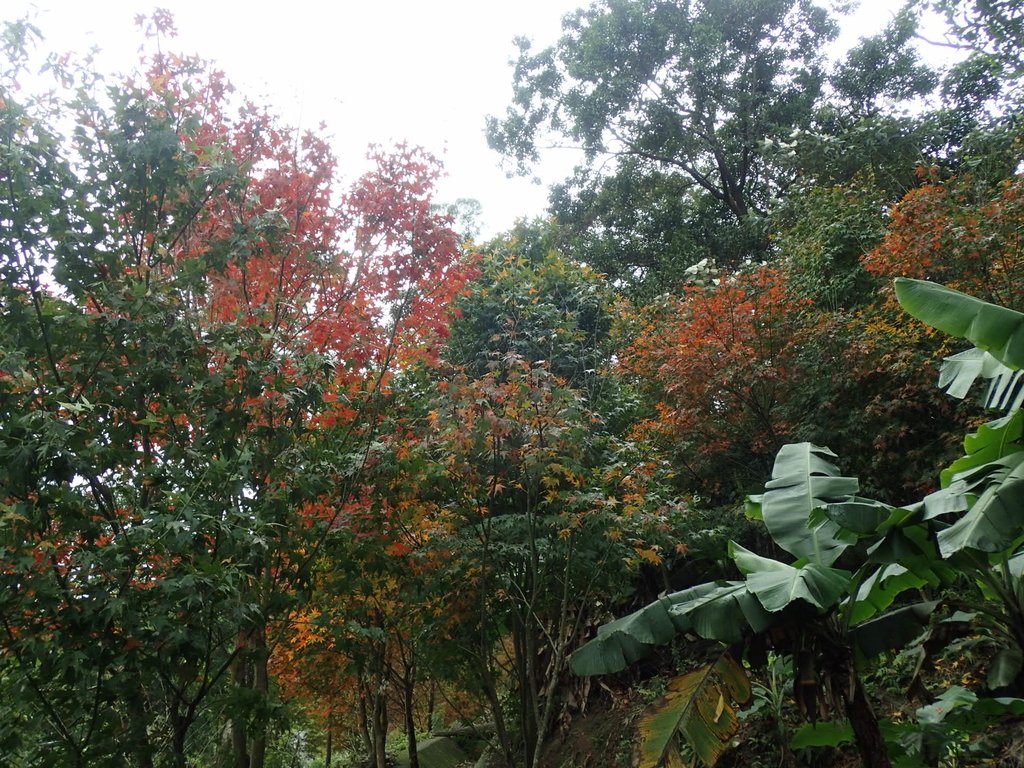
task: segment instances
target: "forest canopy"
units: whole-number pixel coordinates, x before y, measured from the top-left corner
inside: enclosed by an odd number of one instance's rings
[[[550,191],[550,213],[483,242],[474,241],[473,202],[439,199],[440,159],[410,144],[370,147],[364,174],[347,181],[323,130],[299,130],[237,91],[212,62],[175,52],[174,19],[162,10],[140,19],[141,60],[131,73],[107,76],[76,57],[40,54],[39,31],[25,20],[4,24],[0,51],[0,763],[13,766],[229,767],[431,764],[437,758],[488,766],[635,765],[978,765],[1012,756],[1024,703],[1021,498],[1024,340],[1023,14],[1014,2],[912,2],[840,58],[828,55],[843,19],[807,0],[598,0],[563,18],[560,38],[542,50],[520,40],[507,112],[486,119],[491,147],[524,171],[552,139],[583,148],[582,164]],[[932,68],[918,54],[922,17],[941,24],[950,64]]]

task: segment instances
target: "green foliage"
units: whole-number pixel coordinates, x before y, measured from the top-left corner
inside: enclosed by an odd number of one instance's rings
[[[818,47],[835,35],[835,26],[825,12],[805,1],[766,0],[752,4],[718,0],[698,5],[667,3],[648,8],[638,3],[600,3],[564,18],[562,39],[552,48],[533,54],[524,41],[516,69],[515,100],[504,119],[489,118],[490,144],[522,164],[536,156],[537,137],[546,126],[568,134],[592,154],[609,150],[655,161],[664,169],[688,178],[739,219],[763,206],[771,192],[772,176],[759,151],[762,141],[806,122],[824,79],[818,61]],[[774,42],[769,50],[759,44],[768,37]]]
[[[686,507],[664,492],[664,468],[624,435],[635,418],[630,394],[610,375],[612,295],[598,274],[548,249],[543,227],[522,227],[516,234],[491,244],[479,263],[481,275],[463,300],[444,356],[451,367],[440,375],[429,421],[433,432],[430,444],[439,470],[433,482],[444,528],[433,534],[467,606],[454,630],[468,678],[490,705],[506,760],[533,763],[553,724],[559,703],[557,684],[580,637],[603,600],[619,600],[631,590],[631,577],[642,564],[654,570],[672,553],[672,536]]]
[[[1013,370],[1024,368],[1024,314],[969,296],[958,291],[925,281],[900,278],[895,281],[896,295],[906,310],[916,318],[946,333],[967,339]]]
[[[763,520],[776,543],[791,554],[817,564],[831,565],[848,546],[850,542],[839,537],[840,527],[827,518],[811,528],[808,522],[809,511],[823,507],[830,502],[854,496],[858,489],[857,479],[839,476],[837,468],[826,457],[836,457],[830,451],[806,443],[783,446],[777,455],[771,479],[766,485],[766,493],[752,499],[747,513]]]
[[[851,308],[871,300],[872,279],[861,264],[861,258],[878,244],[885,232],[884,221],[880,215],[884,202],[884,193],[871,183],[856,178],[852,183],[831,188],[815,186],[806,193],[789,198],[781,207],[775,218],[779,223],[779,231],[774,241],[785,264],[790,283],[797,294],[809,298],[821,309],[833,311]]]
[[[934,0],[928,5],[944,15],[954,46],[969,51],[969,57],[951,69],[944,84],[945,88],[956,100],[978,109],[992,102],[1019,106],[1024,66],[1024,15],[1018,5],[1010,0],[1001,0],[958,3],[951,0]],[[965,94],[974,94],[965,100]]]
[[[540,363],[570,386],[585,390],[598,381],[597,373],[606,367],[611,350],[609,335],[612,323],[612,296],[607,285],[595,271],[585,266],[574,264],[551,249],[545,239],[548,234],[541,223],[532,229],[525,226],[487,246],[475,288],[457,305],[462,317],[452,328],[444,353],[448,361],[464,368],[469,375],[479,377],[516,359]]]
[[[920,62],[919,54],[912,43],[918,28],[918,20],[909,6],[905,6],[899,13],[895,14],[882,31],[872,36],[862,38],[838,65],[830,77],[830,82],[836,92],[836,97],[852,121],[875,117],[884,110],[885,103],[904,103],[931,93],[937,85],[937,75]]]
[[[561,246],[608,276],[609,281],[621,292],[643,305],[664,292],[674,292],[690,281],[689,268],[705,259],[732,269],[755,256],[766,253],[768,246],[763,220],[751,217],[740,223],[684,177],[666,171],[647,158],[621,158],[615,173],[601,174],[582,168],[564,183],[551,188],[551,211],[557,219]]]

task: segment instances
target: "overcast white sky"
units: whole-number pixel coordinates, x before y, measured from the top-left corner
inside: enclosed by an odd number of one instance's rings
[[[357,176],[368,144],[402,141],[420,145],[442,157],[448,174],[439,190],[439,202],[451,202],[460,197],[476,198],[483,205],[483,229],[486,236],[508,228],[518,217],[540,215],[546,206],[546,186],[565,177],[576,159],[565,150],[549,152],[539,173],[544,185],[507,177],[484,139],[484,116],[503,112],[511,93],[512,38],[523,34],[543,46],[558,38],[561,17],[589,0],[302,0],[264,5],[223,0],[0,0],[0,17],[9,20],[28,13],[46,37],[46,49],[84,51],[95,45],[103,51],[99,66],[107,72],[130,70],[140,41],[133,19],[159,5],[174,12],[179,33],[176,50],[215,60],[242,93],[270,105],[290,123],[312,128],[325,121],[344,172]],[[887,0],[864,0],[841,45],[881,28],[898,5]]]

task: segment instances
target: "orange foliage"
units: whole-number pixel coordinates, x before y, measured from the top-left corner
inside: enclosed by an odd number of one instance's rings
[[[730,457],[740,462],[770,457],[786,438],[791,427],[781,407],[797,374],[795,356],[800,344],[801,311],[805,303],[791,295],[781,271],[766,267],[726,278],[715,287],[688,287],[683,294],[646,311],[639,335],[623,357],[623,367],[654,386],[658,418],[642,425],[646,434],[669,440],[677,447],[688,469],[712,491],[718,486],[712,470],[717,458]]]
[[[863,259],[864,266],[874,274],[890,277],[904,276],[932,280],[1007,306],[1019,306],[1024,298],[1024,177],[1016,176],[1005,180],[996,187],[982,185],[969,176],[962,176],[940,183],[929,183],[909,192],[892,211],[887,235],[881,245]]]

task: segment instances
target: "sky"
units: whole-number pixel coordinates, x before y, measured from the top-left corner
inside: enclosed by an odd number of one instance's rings
[[[98,66],[106,73],[129,71],[136,61],[140,39],[133,18],[159,5],[173,12],[179,33],[173,49],[215,61],[242,94],[273,108],[287,123],[310,129],[324,122],[345,177],[355,178],[363,168],[367,145],[403,142],[422,146],[442,158],[447,174],[438,187],[437,202],[448,203],[464,197],[479,200],[483,211],[479,224],[484,237],[509,228],[517,218],[544,214],[548,185],[566,178],[578,156],[567,149],[546,152],[536,174],[540,184],[524,178],[507,178],[498,154],[487,148],[484,132],[485,115],[503,113],[511,97],[513,38],[523,35],[540,48],[557,40],[562,16],[588,0],[301,0],[263,5],[227,0],[0,0],[0,18],[13,19],[26,14],[43,31],[45,50],[82,52],[99,47]],[[862,0],[861,7],[845,26],[837,51],[883,26],[896,5],[888,0]]]

